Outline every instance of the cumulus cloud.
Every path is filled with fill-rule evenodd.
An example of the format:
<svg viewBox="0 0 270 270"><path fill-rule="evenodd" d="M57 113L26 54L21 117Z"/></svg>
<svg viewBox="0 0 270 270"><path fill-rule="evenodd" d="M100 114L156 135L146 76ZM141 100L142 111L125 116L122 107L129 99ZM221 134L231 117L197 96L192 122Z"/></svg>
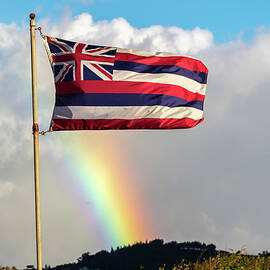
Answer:
<svg viewBox="0 0 270 270"><path fill-rule="evenodd" d="M45 28L49 35L58 36L68 39L77 40L94 44L108 44L113 46L126 47L150 50L166 51L189 54L195 54L202 50L209 48L213 42L213 36L211 32L205 29L201 29L197 27L192 30L186 30L176 27L164 27L159 25L148 27L149 28L138 29L132 26L123 18L118 18L108 21L94 22L92 17L89 13L84 13L73 18L68 15L61 24L53 27L47 24Z"/></svg>
<svg viewBox="0 0 270 270"><path fill-rule="evenodd" d="M48 19L38 22L43 28L44 34L89 43L188 54L202 59L209 69L209 78L205 109L206 121L192 130L168 131L153 131L109 132L110 141L121 141L121 153L134 165L132 169L140 174L136 183L149 209L159 237L169 240L183 241L194 240L214 243L220 248L228 247L239 250L245 244L250 251L258 251L269 248L270 240L268 225L270 220L261 209L268 204L269 127L267 123L269 91L268 87L270 34L265 31L261 32L249 43L237 40L224 44L215 45L211 31L197 27L191 30L187 30L176 27L153 26L141 29L133 27L124 18L95 22L90 14L85 13L75 17L68 15L58 24L54 25ZM4 220L0 225L0 230L7 232L1 240L0 253L0 261L5 265L23 266L34 263L33 194L31 119L31 98L30 67L28 31L26 26L20 27L15 25L0 24L0 59L5 65L0 75L1 92L0 111L1 144L0 175L0 211ZM44 263L51 264L65 263L75 259L85 251L93 252L108 247L98 243L96 237L71 201L73 195L65 189L68 167L62 159L68 145L62 141L70 136L64 133L54 133L41 138L41 162L43 233L44 241ZM38 76L39 116L41 129L46 129L49 123L54 101L53 78L41 39L37 38L38 64ZM93 144L108 140L105 132L85 134ZM63 254L67 237L74 245ZM18 239L14 236L23 231L22 238ZM15 257L12 251L19 250Z"/></svg>

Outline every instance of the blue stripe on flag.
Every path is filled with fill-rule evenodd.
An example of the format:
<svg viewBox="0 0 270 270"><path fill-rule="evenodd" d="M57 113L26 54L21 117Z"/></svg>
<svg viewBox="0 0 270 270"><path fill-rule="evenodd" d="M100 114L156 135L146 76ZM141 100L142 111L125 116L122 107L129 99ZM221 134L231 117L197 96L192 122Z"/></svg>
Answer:
<svg viewBox="0 0 270 270"><path fill-rule="evenodd" d="M84 93L82 94L70 94L56 95L56 102L55 106L151 106L158 105L170 107L192 107L203 111L203 101L193 101L189 102L183 99L173 96L164 95L158 94L128 94L94 93Z"/></svg>
<svg viewBox="0 0 270 270"><path fill-rule="evenodd" d="M203 84L207 84L207 73L204 72L194 71L180 67L176 65L149 65L133 62L123 61L119 61L117 59L114 63L114 69L119 70L124 70L131 71L139 73L167 73L184 76L191 79Z"/></svg>

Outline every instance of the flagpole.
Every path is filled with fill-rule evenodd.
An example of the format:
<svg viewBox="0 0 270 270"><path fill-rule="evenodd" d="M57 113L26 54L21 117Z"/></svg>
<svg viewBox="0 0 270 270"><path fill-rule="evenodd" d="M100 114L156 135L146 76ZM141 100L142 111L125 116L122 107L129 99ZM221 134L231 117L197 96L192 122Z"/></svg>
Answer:
<svg viewBox="0 0 270 270"><path fill-rule="evenodd" d="M36 61L36 51L35 32L36 28L35 21L35 14L31 13L30 16L30 26L31 48L31 61L32 83L32 97L33 119L33 134L34 156L34 172L35 194L35 209L36 231L36 243L37 265L37 269L42 270L42 260L41 237L41 228L40 205L40 188L39 165L39 130L38 121L37 98L37 84Z"/></svg>

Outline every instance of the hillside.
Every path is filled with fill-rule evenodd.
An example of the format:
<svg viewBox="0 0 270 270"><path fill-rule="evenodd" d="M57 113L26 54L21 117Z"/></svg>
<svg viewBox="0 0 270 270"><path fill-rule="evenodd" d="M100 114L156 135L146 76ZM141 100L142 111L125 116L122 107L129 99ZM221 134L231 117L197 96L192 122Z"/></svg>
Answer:
<svg viewBox="0 0 270 270"><path fill-rule="evenodd" d="M138 270L142 265L144 270L153 270L166 265L165 269L172 269L172 266L184 260L187 262L192 262L201 261L217 254L216 246L212 244L208 245L197 242L190 242L178 243L174 241L167 243L160 239L157 239L150 242L141 243L137 243L133 245L123 247L119 247L115 250L113 249L109 252L104 250L92 255L88 252L83 254L78 259L76 263L67 264L54 267L52 270L78 270L85 267L89 269L112 270Z"/></svg>

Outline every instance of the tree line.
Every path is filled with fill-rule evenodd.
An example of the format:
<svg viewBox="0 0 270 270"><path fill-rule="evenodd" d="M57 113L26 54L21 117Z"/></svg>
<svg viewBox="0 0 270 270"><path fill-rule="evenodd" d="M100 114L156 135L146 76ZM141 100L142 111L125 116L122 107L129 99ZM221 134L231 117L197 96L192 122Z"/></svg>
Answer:
<svg viewBox="0 0 270 270"><path fill-rule="evenodd" d="M190 242L177 243L176 241L166 243L161 239L156 239L149 242L141 242L122 247L112 248L110 252L105 250L100 251L95 254L91 254L88 252L84 253L78 258L76 263L61 265L51 268L51 270L78 270L86 267L87 269L112 270L140 270L138 269L150 270L157 269L165 265L165 269L172 269L172 266L182 261L194 262L206 259L212 256L216 256L217 254L216 246L212 244L208 245L196 241Z"/></svg>
<svg viewBox="0 0 270 270"><path fill-rule="evenodd" d="M201 243L197 241L179 243L175 241L166 243L161 239L156 239L152 241L140 242L128 246L113 248L109 251L103 250L93 254L86 252L79 257L76 262L60 265L53 267L45 265L44 270L151 270L158 269L169 270L173 269L173 266L184 262L188 264L191 263L207 261L210 257L213 258L219 255L230 255L231 253L224 251L216 250L216 246L213 244L206 245L205 243ZM248 255L245 257L256 257L261 258L266 257L270 257L270 253L267 251L263 251L257 255ZM0 265L0 270L18 270L14 267L4 267ZM36 270L33 265L28 265L24 270ZM235 255L242 253L240 250Z"/></svg>

